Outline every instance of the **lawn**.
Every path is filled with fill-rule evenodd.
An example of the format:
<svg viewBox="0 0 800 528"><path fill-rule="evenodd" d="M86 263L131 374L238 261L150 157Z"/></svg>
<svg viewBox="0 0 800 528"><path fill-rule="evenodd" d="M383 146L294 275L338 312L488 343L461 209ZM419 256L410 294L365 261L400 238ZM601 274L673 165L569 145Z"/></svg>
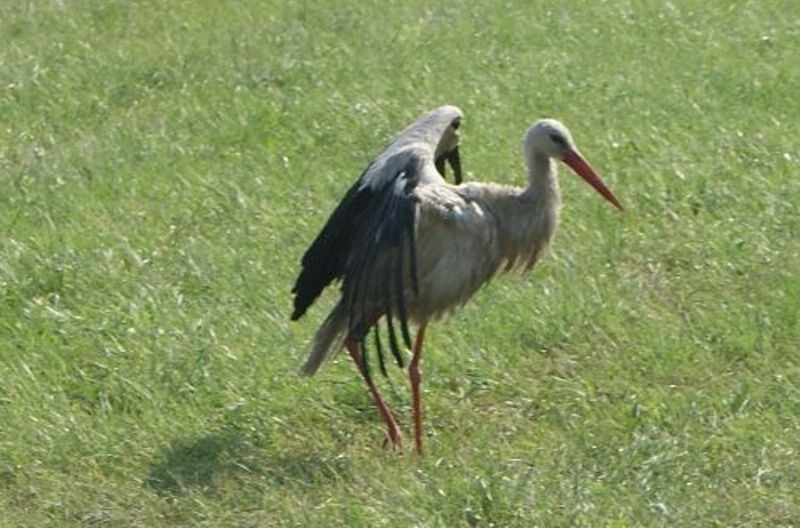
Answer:
<svg viewBox="0 0 800 528"><path fill-rule="evenodd" d="M357 1L23 0L0 3L0 526L543 526L800 526L800 236L800 4L794 1L611 0L584 5L538 1ZM569 171L562 170L563 218L554 246L531 275L498 277L458 314L431 326L423 367L427 456L385 450L381 421L346 354L311 379L296 375L309 339L336 297L327 293L300 323L290 323L291 289L302 253L346 190L387 138L425 111L446 102L463 108L462 157L467 179L523 184L520 136L537 117L553 116L568 124L583 153L627 207L621 215ZM410 413L406 374L395 368L380 383L408 436Z"/></svg>

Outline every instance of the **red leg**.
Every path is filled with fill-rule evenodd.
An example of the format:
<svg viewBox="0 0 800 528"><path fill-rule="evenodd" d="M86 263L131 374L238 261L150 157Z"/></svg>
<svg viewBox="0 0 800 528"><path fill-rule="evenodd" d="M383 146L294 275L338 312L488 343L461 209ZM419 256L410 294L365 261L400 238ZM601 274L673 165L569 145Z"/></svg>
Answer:
<svg viewBox="0 0 800 528"><path fill-rule="evenodd" d="M419 367L426 326L427 325L423 324L419 327L413 349L413 355L409 367L409 378L411 383L412 397L412 408L416 450L418 455L423 455L422 444L422 427L421 404L421 398L419 386L421 381L421 375Z"/></svg>
<svg viewBox="0 0 800 528"><path fill-rule="evenodd" d="M359 347L358 343L347 338L345 345L352 359L353 359L366 383L369 391L386 425L389 438L393 446L398 449L402 449L402 436L400 432L396 421L393 415L379 393L371 378L367 375Z"/></svg>

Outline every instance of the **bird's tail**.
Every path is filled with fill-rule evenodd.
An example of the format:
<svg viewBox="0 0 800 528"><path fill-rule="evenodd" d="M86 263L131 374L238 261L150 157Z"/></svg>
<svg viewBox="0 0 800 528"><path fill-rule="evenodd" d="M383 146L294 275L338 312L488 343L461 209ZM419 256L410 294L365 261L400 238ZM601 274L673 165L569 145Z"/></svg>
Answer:
<svg viewBox="0 0 800 528"><path fill-rule="evenodd" d="M309 376L314 375L323 362L341 347L341 342L344 336L347 324L347 318L344 309L340 302L331 312L322 324L315 334L310 347L309 355L305 363L300 370L301 374Z"/></svg>

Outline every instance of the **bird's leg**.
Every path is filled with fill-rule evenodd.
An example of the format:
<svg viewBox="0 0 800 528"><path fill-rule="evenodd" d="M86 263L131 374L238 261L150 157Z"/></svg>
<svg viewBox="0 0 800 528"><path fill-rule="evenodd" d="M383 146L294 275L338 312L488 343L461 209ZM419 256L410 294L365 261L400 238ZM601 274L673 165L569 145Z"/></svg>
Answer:
<svg viewBox="0 0 800 528"><path fill-rule="evenodd" d="M412 395L412 410L414 427L416 451L418 455L422 455L422 426L420 386L421 376L419 365L421 357L426 325L422 324L419 328L416 337L413 349L413 353L411 361L409 365L409 377L411 385Z"/></svg>
<svg viewBox="0 0 800 528"><path fill-rule="evenodd" d="M369 391L386 425L389 438L394 448L402 449L402 437L396 421L392 413L380 395L374 383L366 370L358 343L351 339L346 339L345 345L351 357L355 363L366 383Z"/></svg>

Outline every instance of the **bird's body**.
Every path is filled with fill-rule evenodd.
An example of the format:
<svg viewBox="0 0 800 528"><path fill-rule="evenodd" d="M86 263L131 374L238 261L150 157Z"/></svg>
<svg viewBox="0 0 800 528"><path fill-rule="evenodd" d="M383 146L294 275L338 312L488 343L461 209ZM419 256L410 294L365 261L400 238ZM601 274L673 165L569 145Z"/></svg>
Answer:
<svg viewBox="0 0 800 528"><path fill-rule="evenodd" d="M416 296L408 292L408 308L410 317L418 324L424 324L465 303L499 271L521 268L527 270L533 266L555 233L559 198L556 180L552 178L548 183L535 190L488 183L469 183L458 186L444 184L423 186L418 189L419 215L417 230L419 292Z"/></svg>
<svg viewBox="0 0 800 528"><path fill-rule="evenodd" d="M533 266L552 239L557 226L560 197L554 159L562 159L616 206L622 208L577 152L567 129L554 120L540 120L525 135L524 151L528 172L528 186L520 187L475 182L459 185L445 183L438 160L458 144L447 136L448 124L460 120L460 111L436 109L400 134L373 163L344 199L303 260L304 269L295 288L297 294L295 314L302 313L321 290L319 281L313 281L314 273L327 270L314 255L315 247L324 247L330 260L341 266L334 277L342 279L342 296L316 334L303 372L312 375L341 339L358 365L383 416L392 442L399 446L400 437L396 422L370 380L361 346L369 329L386 319L394 354L398 357L393 321L398 320L408 345L407 320L419 325L409 370L411 380L417 452L421 452L421 417L419 386L419 365L426 324L465 303L498 272L517 268L527 270ZM338 223L354 231L345 235L330 235ZM341 219L343 208L354 217ZM363 202L353 207L361 191ZM307 290L317 293L313 297L304 294Z"/></svg>

